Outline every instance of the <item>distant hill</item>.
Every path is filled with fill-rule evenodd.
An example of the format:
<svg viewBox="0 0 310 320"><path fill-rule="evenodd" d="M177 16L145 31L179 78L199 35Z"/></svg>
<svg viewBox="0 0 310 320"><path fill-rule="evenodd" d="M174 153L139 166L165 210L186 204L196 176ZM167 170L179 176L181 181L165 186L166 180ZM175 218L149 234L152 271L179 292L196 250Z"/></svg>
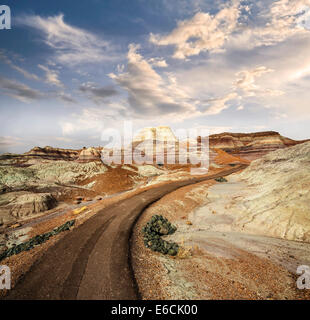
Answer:
<svg viewBox="0 0 310 320"><path fill-rule="evenodd" d="M218 148L223 150L230 154L249 160L257 159L270 152L275 150L284 148L296 145L310 140L297 141L288 138L281 135L277 132L273 131L265 131L267 132L247 133L232 133L226 132L218 134L210 135L209 140L210 147L214 148Z"/></svg>

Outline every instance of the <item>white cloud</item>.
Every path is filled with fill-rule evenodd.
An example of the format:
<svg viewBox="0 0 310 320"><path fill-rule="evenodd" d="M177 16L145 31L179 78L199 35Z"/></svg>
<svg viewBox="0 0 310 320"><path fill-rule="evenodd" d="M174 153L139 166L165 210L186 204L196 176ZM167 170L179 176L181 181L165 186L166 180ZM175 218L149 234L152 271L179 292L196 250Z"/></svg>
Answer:
<svg viewBox="0 0 310 320"><path fill-rule="evenodd" d="M245 70L237 73L236 75L238 78L234 84L234 88L242 90L244 96L256 96L260 94L265 95L277 96L280 95L284 94L284 92L280 90L265 89L256 84L255 83L256 78L258 78L264 75L269 73L274 72L274 70L266 68L265 66L262 66L258 67L254 68L256 69L249 70Z"/></svg>
<svg viewBox="0 0 310 320"><path fill-rule="evenodd" d="M248 25L244 24L242 29L231 37L228 46L246 50L261 46L271 46L282 42L294 36L296 37L300 36L301 37L309 35L309 30L303 26L300 22L308 19L308 12L303 9L310 6L310 0L281 0L277 1L271 2L270 6L266 6L264 11L258 13L256 19L262 19L266 21L261 25L258 24L250 27Z"/></svg>
<svg viewBox="0 0 310 320"><path fill-rule="evenodd" d="M124 107L125 103L110 103L104 108L93 107L91 108L83 108L81 113L76 113L72 114L69 120L67 118L59 122L63 135L68 136L77 134L81 132L85 132L89 135L96 133L100 133L105 127L107 124L110 128L113 124L117 123L126 118L121 116L126 113L126 108Z"/></svg>
<svg viewBox="0 0 310 320"><path fill-rule="evenodd" d="M45 73L45 81L49 84L56 85L54 86L62 87L64 86L61 81L60 81L58 77L58 73L56 70L52 70L45 66L39 64L38 67L44 71Z"/></svg>
<svg viewBox="0 0 310 320"><path fill-rule="evenodd" d="M228 102L229 102L238 98L238 97L237 93L233 92L231 92L224 96L224 97L213 99L208 100L208 105L209 103L210 107L208 107L206 111L203 112L203 114L208 115L215 115L221 113L221 112L229 107Z"/></svg>
<svg viewBox="0 0 310 320"><path fill-rule="evenodd" d="M168 65L166 61L162 58L152 58L147 61L152 65L156 67L160 67L163 68L168 67Z"/></svg>
<svg viewBox="0 0 310 320"><path fill-rule="evenodd" d="M11 66L14 69L24 75L24 77L30 79L39 81L40 80L38 76L32 73L30 73L24 69L12 63Z"/></svg>
<svg viewBox="0 0 310 320"><path fill-rule="evenodd" d="M293 81L295 81L301 79L310 75L310 63L308 66L307 61L305 61L305 65L301 68L299 68L295 70L292 72L290 80Z"/></svg>
<svg viewBox="0 0 310 320"><path fill-rule="evenodd" d="M1 148L5 147L12 146L20 145L21 143L21 139L17 137L7 136L1 136L0 139L0 146Z"/></svg>
<svg viewBox="0 0 310 320"><path fill-rule="evenodd" d="M130 45L128 55L128 66L126 71L119 72L118 74L110 74L111 78L128 92L128 103L131 108L132 115L137 118L151 118L163 119L173 121L182 121L186 119L202 116L215 115L219 114L230 107L232 103L242 99L242 96L254 96L258 94L275 94L276 90L266 89L262 89L254 83L256 78L264 74L273 71L264 67L260 67L253 70L243 72L238 74L239 78L236 83L230 82L230 88L226 88L226 94L212 94L213 98L202 98L201 93L196 94L191 91L193 88L190 81L186 86L179 84L178 77L172 72L161 75L153 69L149 61L145 60L137 51L140 46ZM203 90L209 87L205 82Z"/></svg>
<svg viewBox="0 0 310 320"><path fill-rule="evenodd" d="M190 56L197 55L201 52L207 51L216 52L220 50L231 33L235 30L238 25L238 20L240 13L239 1L233 1L230 6L225 7L222 9L214 16L209 13L199 12L195 14L193 18L179 22L177 27L169 34L164 36L151 34L150 39L151 42L158 45L174 45L176 48L173 57L179 59L184 59Z"/></svg>
<svg viewBox="0 0 310 320"><path fill-rule="evenodd" d="M105 60L110 59L108 53L111 48L111 44L95 35L87 31L77 27L72 26L64 22L64 16L61 14L57 16L44 17L33 15L16 18L16 22L36 29L44 34L45 38L44 40L47 45L54 49L56 53L55 60L60 63L67 65L76 65L82 63L97 63Z"/></svg>
<svg viewBox="0 0 310 320"><path fill-rule="evenodd" d="M19 137L7 136L0 136L0 153L3 153L10 152L12 147L13 149L14 147L23 145L23 141Z"/></svg>
<svg viewBox="0 0 310 320"><path fill-rule="evenodd" d="M62 133L65 135L69 135L73 133L77 130L73 123L69 122L61 122L60 124L62 129Z"/></svg>
<svg viewBox="0 0 310 320"><path fill-rule="evenodd" d="M235 48L246 50L261 46L271 46L280 43L293 36L304 36L309 34L310 28L306 28L301 22L309 21L310 26L309 16L310 11L305 9L310 7L310 0L283 0L275 1L259 12L255 18L257 20L254 26L248 24L248 20L246 15L242 15L242 10L251 15L249 5L239 3L242 1L236 0L220 9L214 16L208 12L198 12L190 19L179 21L176 28L166 35L150 34L150 42L160 46L174 45L176 48L172 57L179 59L185 59L191 56L198 55L202 52L207 51L214 53L222 52L229 48ZM262 24L259 19L264 21Z"/></svg>
<svg viewBox="0 0 310 320"><path fill-rule="evenodd" d="M168 114L186 117L186 114L195 111L195 102L179 87L173 74L168 74L164 77L162 76L153 69L150 63L141 56L137 51L139 47L132 44L129 46L128 57L128 62L127 71L116 74L111 73L110 77L118 84L128 92L128 102L131 108L133 115L137 117L149 117L150 115L163 116Z"/></svg>

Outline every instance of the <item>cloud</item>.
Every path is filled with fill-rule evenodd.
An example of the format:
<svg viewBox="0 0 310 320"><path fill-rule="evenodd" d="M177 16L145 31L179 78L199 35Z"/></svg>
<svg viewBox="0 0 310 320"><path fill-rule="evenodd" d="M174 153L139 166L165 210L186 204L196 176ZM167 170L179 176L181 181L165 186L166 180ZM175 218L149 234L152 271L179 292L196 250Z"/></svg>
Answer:
<svg viewBox="0 0 310 320"><path fill-rule="evenodd" d="M18 146L23 144L20 138L16 137L8 136L0 136L0 153L4 153L10 151L10 148L13 147Z"/></svg>
<svg viewBox="0 0 310 320"><path fill-rule="evenodd" d="M62 129L62 133L65 135L69 135L73 133L77 130L73 123L69 122L64 122L60 123Z"/></svg>
<svg viewBox="0 0 310 320"><path fill-rule="evenodd" d="M23 74L24 77L29 79L32 80L40 80L38 76L34 74L29 72L13 63L11 59L10 59L5 55L3 51L0 50L0 60L4 61L7 64L12 68L22 74Z"/></svg>
<svg viewBox="0 0 310 320"><path fill-rule="evenodd" d="M156 67L160 67L163 68L168 67L168 65L166 61L162 58L152 58L147 61L152 65Z"/></svg>
<svg viewBox="0 0 310 320"><path fill-rule="evenodd" d="M63 13L57 16L43 17L35 15L30 15L16 18L16 22L21 25L25 25L36 29L44 34L45 38L44 40L47 45L56 51L55 60L59 63L72 66L82 63L97 63L105 60L110 59L109 54L111 50L111 44L108 42L87 31L77 27L72 26L64 22L64 18Z"/></svg>
<svg viewBox="0 0 310 320"><path fill-rule="evenodd" d="M210 106L202 113L205 115L215 115L221 113L221 112L229 107L228 102L229 102L236 99L238 97L237 93L233 92L232 92L230 93L229 93L223 97L214 99L207 100L207 102Z"/></svg>
<svg viewBox="0 0 310 320"><path fill-rule="evenodd" d="M148 117L151 115L159 115L164 116L168 114L176 114L179 116L183 114L195 111L195 102L179 87L173 74L167 74L163 77L152 68L151 64L138 53L139 46L131 44L129 47L128 56L128 62L127 71L116 74L111 73L110 76L113 80L128 92L128 102L135 117Z"/></svg>
<svg viewBox="0 0 310 320"><path fill-rule="evenodd" d="M107 105L107 108L83 108L81 113L75 113L71 115L70 119L66 118L59 122L63 135L70 136L78 134L82 132L86 133L89 137L92 134L98 134L98 138L100 138L100 132L104 129L106 124L110 127L114 124L119 124L122 119L123 121L126 117L126 109L122 103L111 103Z"/></svg>
<svg viewBox="0 0 310 320"><path fill-rule="evenodd" d="M1 87L3 93L7 95L17 99L23 102L28 102L39 99L43 96L39 91L32 89L26 85L16 81L3 77L0 74L0 89Z"/></svg>
<svg viewBox="0 0 310 320"><path fill-rule="evenodd" d="M44 66L40 64L37 66L45 72L45 81L46 83L60 87L63 87L64 85L62 83L58 78L58 72L54 70L49 69L47 66Z"/></svg>
<svg viewBox="0 0 310 320"><path fill-rule="evenodd" d="M270 6L266 6L255 15L251 15L251 9L249 5L243 4L238 0L234 0L220 9L217 13L213 15L208 12L198 12L190 19L179 21L176 28L166 35L150 34L150 42L160 46L166 46L171 45L176 47L173 57L177 59L185 59L191 56L198 55L202 52L206 51L213 53L223 52L229 48L236 48L246 50L261 46L272 46L294 36L304 36L309 34L310 28L305 27L305 22L309 21L309 14L310 0L282 0L271 2ZM255 21L254 25L249 23L249 17Z"/></svg>
<svg viewBox="0 0 310 320"><path fill-rule="evenodd" d="M8 136L1 136L0 139L0 147L8 146L12 146L20 144L20 140L22 139L16 137Z"/></svg>
<svg viewBox="0 0 310 320"><path fill-rule="evenodd" d="M276 96L284 94L284 92L280 90L265 89L256 84L255 83L256 78L258 78L268 73L274 72L274 70L273 69L269 69L264 66L263 66L258 67L254 68L256 69L242 71L237 73L236 76L239 78L235 81L234 86L235 89L240 89L243 93L243 95L248 96L267 95Z"/></svg>
<svg viewBox="0 0 310 320"><path fill-rule="evenodd" d="M274 70L266 68L265 66L261 66L255 68L251 70L244 70L237 73L236 76L237 78L233 84L232 91L226 95L220 98L206 100L210 106L207 110L203 112L206 115L213 115L218 114L229 107L229 102L236 100L241 100L248 97L269 96L279 96L284 94L284 92L280 90L275 90L267 88L263 88L255 83L256 79L266 74L274 72ZM237 108L239 111L244 109L244 105L239 105Z"/></svg>
<svg viewBox="0 0 310 320"><path fill-rule="evenodd" d="M78 102L69 94L67 94L61 91L61 92L56 93L56 97L57 97L63 101L67 103L71 103L75 104Z"/></svg>
<svg viewBox="0 0 310 320"><path fill-rule="evenodd" d="M79 89L81 92L86 93L89 97L91 99L96 103L99 104L106 100L106 99L110 97L115 96L119 93L118 92L113 86L108 86L100 87L96 86L96 84L89 82L81 85Z"/></svg>
<svg viewBox="0 0 310 320"><path fill-rule="evenodd" d="M241 49L252 49L261 46L272 46L282 42L294 36L296 37L300 36L301 37L309 35L309 30L302 25L301 21L308 20L309 13L305 8L309 8L310 4L310 0L280 0L271 2L270 6L266 6L265 9L260 11L255 18L256 22L256 26L248 26L247 24L243 24L242 29L236 34L232 35L228 46L237 47ZM260 20L265 21L262 24Z"/></svg>
<svg viewBox="0 0 310 320"><path fill-rule="evenodd" d="M233 90L225 95L207 99L199 99L190 94L190 87L185 87L180 85L177 78L173 72L165 73L162 75L154 70L149 60L144 59L137 51L140 46L130 44L128 54L128 64L126 72L121 68L118 74L110 74L110 77L118 84L128 92L128 103L132 112L131 114L136 118L154 118L174 121L182 121L186 119L202 116L219 114L224 110L230 107L231 102L239 98L238 93Z"/></svg>
<svg viewBox="0 0 310 320"><path fill-rule="evenodd" d="M40 80L38 76L32 73L30 73L24 69L12 63L13 64L10 64L12 68L24 75L25 78L26 76L26 78L39 81Z"/></svg>
<svg viewBox="0 0 310 320"><path fill-rule="evenodd" d="M223 8L214 16L209 13L199 12L195 14L193 18L179 22L177 27L172 32L164 36L150 34L150 42L161 46L174 45L176 48L173 57L179 59L184 59L190 56L197 55L205 51L217 52L222 48L230 34L238 27L238 19L240 15L240 10L239 1L233 1L230 5Z"/></svg>

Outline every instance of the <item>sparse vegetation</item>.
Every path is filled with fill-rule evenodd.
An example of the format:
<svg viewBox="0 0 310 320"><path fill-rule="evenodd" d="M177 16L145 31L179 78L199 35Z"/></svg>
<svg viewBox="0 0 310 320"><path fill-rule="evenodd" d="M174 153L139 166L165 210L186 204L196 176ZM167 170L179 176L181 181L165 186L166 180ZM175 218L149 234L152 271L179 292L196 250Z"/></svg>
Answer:
<svg viewBox="0 0 310 320"><path fill-rule="evenodd" d="M227 182L227 178L226 180L224 177L221 177L214 179L218 182L222 183L223 182Z"/></svg>
<svg viewBox="0 0 310 320"><path fill-rule="evenodd" d="M28 251L36 246L45 242L50 238L56 235L61 232L68 230L74 225L75 221L76 220L72 220L68 221L59 227L56 228L49 232L39 235L38 235L23 243L14 246L5 251L0 254L0 261L6 258L20 253L24 251Z"/></svg>
<svg viewBox="0 0 310 320"><path fill-rule="evenodd" d="M161 215L154 215L146 225L142 229L144 236L144 243L146 247L151 249L152 251L159 252L163 254L168 254L172 256L176 256L179 250L179 245L175 243L166 241L161 238L164 235L169 235L173 234L176 230L176 226L172 225L168 220Z"/></svg>

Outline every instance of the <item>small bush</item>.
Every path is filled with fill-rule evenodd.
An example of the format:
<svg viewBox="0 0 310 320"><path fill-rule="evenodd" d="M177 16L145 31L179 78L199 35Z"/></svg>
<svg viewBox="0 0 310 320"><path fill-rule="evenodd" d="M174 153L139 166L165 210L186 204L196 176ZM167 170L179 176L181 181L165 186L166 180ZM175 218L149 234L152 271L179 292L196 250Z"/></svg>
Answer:
<svg viewBox="0 0 310 320"><path fill-rule="evenodd" d="M227 179L223 178L224 177L221 177L214 179L218 182L222 183L223 182L227 182Z"/></svg>
<svg viewBox="0 0 310 320"><path fill-rule="evenodd" d="M144 236L144 245L149 248L153 251L162 253L163 254L168 254L172 256L176 256L179 250L179 245L175 243L166 241L161 238L160 236L173 234L177 228L173 225L165 218L161 215L154 215L146 225L142 229Z"/></svg>

